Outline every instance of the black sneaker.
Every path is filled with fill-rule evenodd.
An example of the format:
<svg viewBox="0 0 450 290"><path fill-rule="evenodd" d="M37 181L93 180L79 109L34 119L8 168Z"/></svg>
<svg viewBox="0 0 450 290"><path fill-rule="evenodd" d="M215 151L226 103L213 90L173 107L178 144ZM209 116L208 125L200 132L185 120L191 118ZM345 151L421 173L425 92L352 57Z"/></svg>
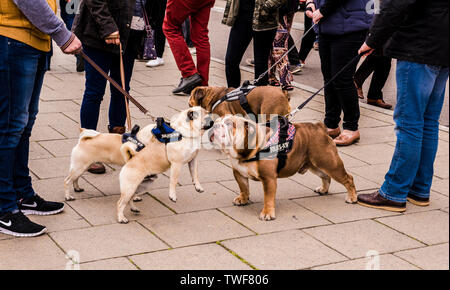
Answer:
<svg viewBox="0 0 450 290"><path fill-rule="evenodd" d="M182 93L186 94L190 94L192 90L198 86L202 83L202 79L200 75L196 72L195 74L191 76L186 78L182 78L178 87L172 91L174 95L175 94L179 94Z"/></svg>
<svg viewBox="0 0 450 290"><path fill-rule="evenodd" d="M1 233L18 237L31 237L38 236L46 232L46 227L42 226L38 224L34 223L27 218L22 212L18 211L17 213L7 213L1 216L0 217L0 233Z"/></svg>
<svg viewBox="0 0 450 290"><path fill-rule="evenodd" d="M64 210L64 203L46 201L36 194L36 195L30 198L23 200L19 203L19 209L26 215L30 214L37 215L51 215L59 213Z"/></svg>

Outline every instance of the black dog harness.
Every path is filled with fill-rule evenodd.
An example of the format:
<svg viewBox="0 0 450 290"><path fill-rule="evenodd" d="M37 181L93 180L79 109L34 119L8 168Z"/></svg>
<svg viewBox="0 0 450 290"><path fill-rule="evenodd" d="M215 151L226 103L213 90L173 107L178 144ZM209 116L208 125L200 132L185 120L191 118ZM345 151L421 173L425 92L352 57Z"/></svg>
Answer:
<svg viewBox="0 0 450 290"><path fill-rule="evenodd" d="M138 140L136 136L140 129L141 128L137 125L135 125L131 131L130 133L126 133L122 135L122 143L130 142L136 145L137 146L136 151L137 152L138 152L145 148L145 144Z"/></svg>
<svg viewBox="0 0 450 290"><path fill-rule="evenodd" d="M166 144L173 142L177 142L182 140L182 135L170 126L170 123L168 123L163 119L165 118L157 118L156 122L156 126L152 131L153 135L156 137L159 142Z"/></svg>
<svg viewBox="0 0 450 290"><path fill-rule="evenodd" d="M213 112L216 107L222 103L226 101L228 102L235 101L239 100L241 107L245 110L248 115L256 115L251 109L247 99L247 95L257 86L250 85L250 81L245 81L243 85L240 87L228 93L216 102L212 107L211 112Z"/></svg>
<svg viewBox="0 0 450 290"><path fill-rule="evenodd" d="M252 162L264 159L273 159L278 158L277 174L285 167L288 153L292 150L294 139L296 132L295 126L291 123L284 117L279 116L278 118L271 121L266 124L267 127L272 127L272 125L278 123L278 128L273 134L266 145L261 151L257 152L256 156L243 162L247 163Z"/></svg>

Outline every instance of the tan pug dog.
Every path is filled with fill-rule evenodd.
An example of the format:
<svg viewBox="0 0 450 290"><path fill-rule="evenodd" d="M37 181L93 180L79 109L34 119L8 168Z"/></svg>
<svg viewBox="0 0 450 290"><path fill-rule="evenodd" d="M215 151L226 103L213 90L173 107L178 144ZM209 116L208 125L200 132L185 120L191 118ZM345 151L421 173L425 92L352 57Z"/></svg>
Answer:
<svg viewBox="0 0 450 290"><path fill-rule="evenodd" d="M93 130L81 129L81 133L77 145L72 149L70 169L68 176L64 179L65 196L65 200L70 201L75 199L70 193L70 184L73 184L75 193L85 191L78 185L78 179L88 168L92 163L97 162L122 166L136 153L136 146L130 142L122 144L122 135L118 134L102 133ZM138 132L136 137L145 145L149 142L153 135L151 131L156 126L153 124L145 127Z"/></svg>
<svg viewBox="0 0 450 290"><path fill-rule="evenodd" d="M138 186L147 175L162 173L170 169L170 181L169 198L175 203L177 199L176 192L176 187L181 169L184 164L188 164L191 175L195 188L199 193L204 191L198 179L198 164L197 155L201 146L202 138L204 131L212 126L212 121L206 111L200 107L193 107L174 116L171 120L170 124L172 128L181 133L183 137L181 141L164 144L153 137L144 149L127 162L120 172L120 184L121 196L117 205L117 210L118 222L123 223L129 222L124 215L125 206L129 203L133 212L139 212L132 199Z"/></svg>
<svg viewBox="0 0 450 290"><path fill-rule="evenodd" d="M234 175L240 189L240 194L234 201L234 205L246 205L249 200L249 186L248 179L262 181L264 189L264 207L260 215L260 220L275 220L275 196L277 188L277 178L287 178L297 173L304 174L308 170L322 178L322 186L314 190L320 194L326 194L330 186L331 178L344 185L348 192L346 202L354 204L357 200L356 191L352 176L347 173L333 141L327 134L325 126L321 124L304 123L294 124L296 131L293 141L292 150L288 153L285 166L277 174L278 158L248 162L244 162L253 158L265 145L274 133L271 128L257 124L250 120L235 116L228 116L217 119L214 126L209 132L210 141L219 146L230 158Z"/></svg>
<svg viewBox="0 0 450 290"><path fill-rule="evenodd" d="M290 113L291 107L290 107L288 95L279 88L270 86L263 86L254 88L247 96L247 100L252 112L258 115L266 115L268 119L270 114L274 114L284 116ZM224 102L220 104L212 111L212 109L215 103L228 93L234 90L233 88L217 87L198 87L192 91L189 101L189 106L201 106L209 112L222 117L229 114L245 116L246 114L245 110L240 105L239 101Z"/></svg>

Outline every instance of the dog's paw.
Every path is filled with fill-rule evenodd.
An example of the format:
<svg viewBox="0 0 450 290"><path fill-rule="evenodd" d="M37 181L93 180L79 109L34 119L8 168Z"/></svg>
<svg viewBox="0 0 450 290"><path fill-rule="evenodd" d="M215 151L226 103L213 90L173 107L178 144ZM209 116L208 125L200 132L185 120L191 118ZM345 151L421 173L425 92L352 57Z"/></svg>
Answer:
<svg viewBox="0 0 450 290"><path fill-rule="evenodd" d="M175 203L177 202L177 196L175 195L170 194L169 197L170 200Z"/></svg>
<svg viewBox="0 0 450 290"><path fill-rule="evenodd" d="M247 198L245 198L240 195L241 196L236 197L233 201L233 204L236 206L243 206L248 205L249 201L249 199Z"/></svg>
<svg viewBox="0 0 450 290"><path fill-rule="evenodd" d="M199 193L203 193L204 191L204 189L200 186L195 186L196 191Z"/></svg>
<svg viewBox="0 0 450 290"><path fill-rule="evenodd" d="M275 210L269 210L263 209L260 214L259 219L263 221L268 221L275 220L276 218L275 214Z"/></svg>
<svg viewBox="0 0 450 290"><path fill-rule="evenodd" d="M141 202L143 200L142 197L138 196L136 196L133 198L133 202Z"/></svg>
<svg viewBox="0 0 450 290"><path fill-rule="evenodd" d="M320 195L324 195L328 194L328 190L326 190L322 187L320 187L322 186L318 187L313 191L319 194Z"/></svg>
<svg viewBox="0 0 450 290"><path fill-rule="evenodd" d="M74 188L74 191L78 193L83 192L84 192L84 189L82 188Z"/></svg>
<svg viewBox="0 0 450 290"><path fill-rule="evenodd" d="M345 201L346 203L351 204L356 204L357 202L357 198L356 196L354 197L347 197Z"/></svg>
<svg viewBox="0 0 450 290"><path fill-rule="evenodd" d="M127 218L124 216L118 218L118 222L122 224L127 224L129 222Z"/></svg>
<svg viewBox="0 0 450 290"><path fill-rule="evenodd" d="M70 195L66 195L65 198L66 201L73 201L76 199L74 197Z"/></svg>

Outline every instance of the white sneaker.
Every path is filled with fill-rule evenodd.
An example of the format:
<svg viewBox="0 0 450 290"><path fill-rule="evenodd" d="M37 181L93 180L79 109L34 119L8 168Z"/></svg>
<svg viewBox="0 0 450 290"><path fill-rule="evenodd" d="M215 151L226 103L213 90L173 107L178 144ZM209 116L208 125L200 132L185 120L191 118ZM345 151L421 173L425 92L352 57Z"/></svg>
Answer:
<svg viewBox="0 0 450 290"><path fill-rule="evenodd" d="M148 61L146 64L147 67L155 67L159 66L164 65L164 60L165 59L157 57L159 58L157 58L153 60Z"/></svg>
<svg viewBox="0 0 450 290"><path fill-rule="evenodd" d="M189 50L192 55L196 55L196 48L194 47L189 47Z"/></svg>

